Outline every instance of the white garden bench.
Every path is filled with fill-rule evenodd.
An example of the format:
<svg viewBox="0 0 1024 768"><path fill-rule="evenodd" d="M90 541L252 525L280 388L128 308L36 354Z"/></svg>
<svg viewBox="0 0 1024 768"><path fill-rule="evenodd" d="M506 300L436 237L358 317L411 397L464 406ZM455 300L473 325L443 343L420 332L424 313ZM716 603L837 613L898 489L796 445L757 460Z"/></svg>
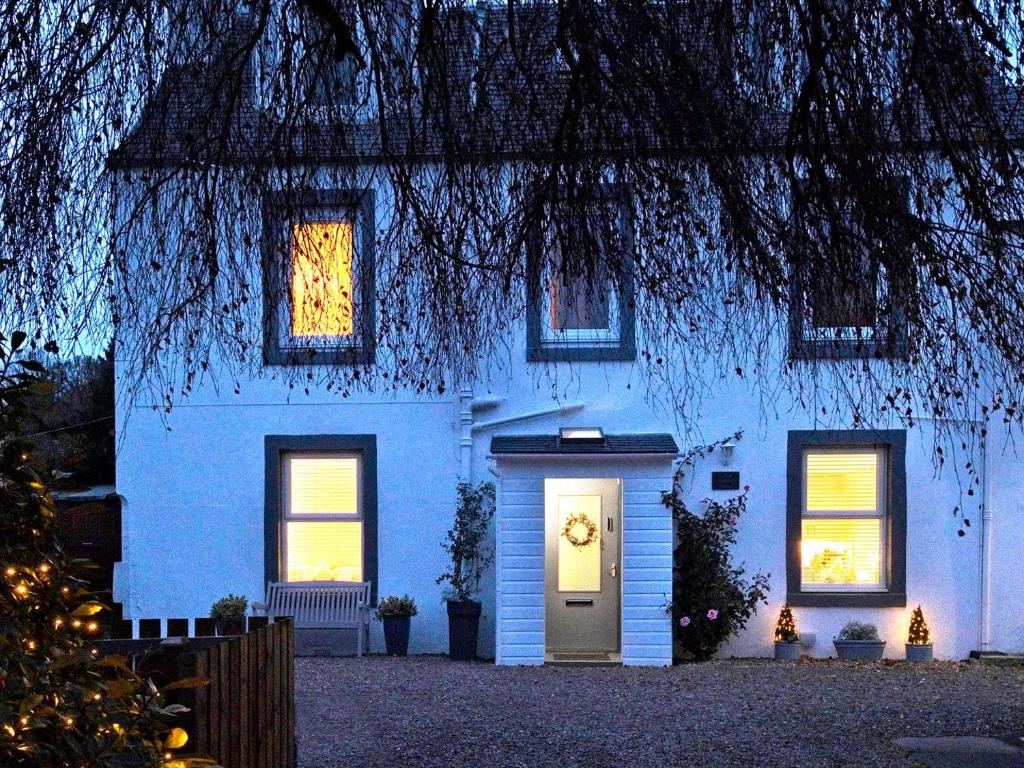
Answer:
<svg viewBox="0 0 1024 768"><path fill-rule="evenodd" d="M297 637L296 642L297 650L311 643L300 643L298 637L301 630L311 630L311 635L321 631L354 629L356 633L356 647L358 657L363 655L368 636L370 603L370 582L331 582L319 581L315 582L268 582L265 602L252 603L253 614L266 616L271 619L278 616L292 616Z"/></svg>

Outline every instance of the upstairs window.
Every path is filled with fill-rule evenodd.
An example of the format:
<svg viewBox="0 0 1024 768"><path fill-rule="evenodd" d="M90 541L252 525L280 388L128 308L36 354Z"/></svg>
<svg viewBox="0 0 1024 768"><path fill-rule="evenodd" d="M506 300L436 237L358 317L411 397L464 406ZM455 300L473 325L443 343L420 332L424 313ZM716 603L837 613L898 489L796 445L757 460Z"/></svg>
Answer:
<svg viewBox="0 0 1024 768"><path fill-rule="evenodd" d="M319 192L305 201L272 200L268 203L266 238L266 356L268 364L351 363L372 363L374 342L374 280L372 196L369 192L332 192Z"/></svg>
<svg viewBox="0 0 1024 768"><path fill-rule="evenodd" d="M528 359L535 361L631 360L635 358L633 290L629 270L632 241L630 223L624 201L610 190L601 189L582 212L553 219L551 226L534 237L531 249L531 291L528 320Z"/></svg>
<svg viewBox="0 0 1024 768"><path fill-rule="evenodd" d="M799 220L793 241L805 250L794 259L795 267L791 276L790 329L791 357L805 359L896 357L904 353L906 339L905 316L897 288L884 266L883 254L888 250L899 248L900 244L879 242L870 238L848 211L839 223ZM817 263L815 254L828 254L826 263Z"/></svg>

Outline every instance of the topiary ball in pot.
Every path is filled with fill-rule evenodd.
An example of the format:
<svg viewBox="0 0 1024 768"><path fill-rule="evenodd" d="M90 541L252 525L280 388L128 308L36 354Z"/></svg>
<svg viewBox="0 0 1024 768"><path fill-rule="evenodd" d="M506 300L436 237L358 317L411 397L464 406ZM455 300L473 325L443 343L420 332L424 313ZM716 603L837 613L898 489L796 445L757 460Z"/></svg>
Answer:
<svg viewBox="0 0 1024 768"><path fill-rule="evenodd" d="M229 593L226 597L221 598L214 602L210 611L210 617L216 621L216 634L223 636L243 634L245 629L245 614L248 604L247 598Z"/></svg>
<svg viewBox="0 0 1024 768"><path fill-rule="evenodd" d="M399 596L389 596L379 601L375 613L376 618L383 623L386 651L389 656L406 656L408 652L411 618L418 612L414 599L407 595Z"/></svg>

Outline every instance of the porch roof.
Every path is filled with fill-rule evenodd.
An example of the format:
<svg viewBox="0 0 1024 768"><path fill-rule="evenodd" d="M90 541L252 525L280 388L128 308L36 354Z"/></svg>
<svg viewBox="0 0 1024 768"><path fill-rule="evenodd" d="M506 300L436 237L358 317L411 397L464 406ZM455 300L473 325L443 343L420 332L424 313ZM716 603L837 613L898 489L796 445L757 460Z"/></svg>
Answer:
<svg viewBox="0 0 1024 768"><path fill-rule="evenodd" d="M680 452L672 435L667 433L629 433L631 434L605 435L604 441L600 443L578 441L562 441L557 434L525 435L496 435L492 437L490 451L492 455L526 455L535 454L596 455L662 454L675 456Z"/></svg>

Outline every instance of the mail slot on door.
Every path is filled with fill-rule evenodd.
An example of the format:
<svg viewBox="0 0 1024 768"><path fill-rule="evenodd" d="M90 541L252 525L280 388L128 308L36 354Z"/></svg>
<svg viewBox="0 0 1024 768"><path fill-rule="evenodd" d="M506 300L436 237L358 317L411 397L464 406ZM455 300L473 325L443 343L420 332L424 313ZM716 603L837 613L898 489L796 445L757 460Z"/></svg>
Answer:
<svg viewBox="0 0 1024 768"><path fill-rule="evenodd" d="M571 607L586 606L593 606L593 599L573 598L569 598L565 600L565 605Z"/></svg>

